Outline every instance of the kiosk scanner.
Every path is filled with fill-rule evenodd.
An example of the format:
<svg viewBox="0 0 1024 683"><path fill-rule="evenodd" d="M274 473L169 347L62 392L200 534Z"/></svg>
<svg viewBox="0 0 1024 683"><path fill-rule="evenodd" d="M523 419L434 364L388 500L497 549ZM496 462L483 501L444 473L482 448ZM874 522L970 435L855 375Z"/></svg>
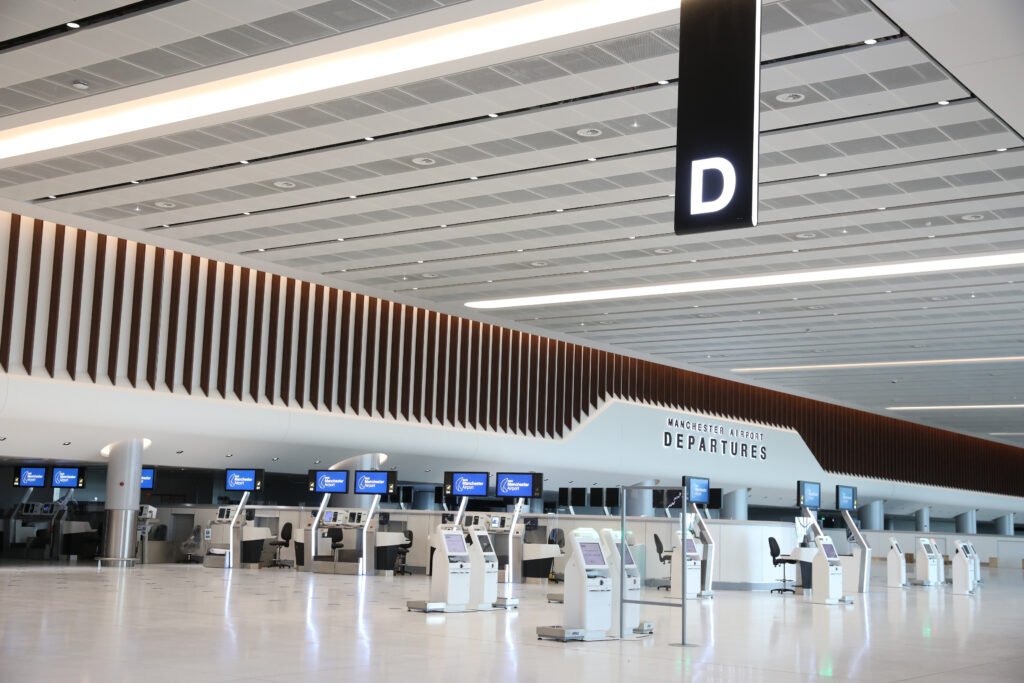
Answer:
<svg viewBox="0 0 1024 683"><path fill-rule="evenodd" d="M685 544L685 553L681 530L676 530L677 544L672 553L671 562L670 597L676 599L682 599L682 572L685 566L686 576L686 598L696 598L701 590L701 554L693 537L687 537Z"/></svg>
<svg viewBox="0 0 1024 683"><path fill-rule="evenodd" d="M462 612L466 610L470 600L471 578L471 569L469 552L461 526L454 524L439 524L431 540L434 550L431 567L431 575L428 601L407 601L407 609L411 611L434 612Z"/></svg>
<svg viewBox="0 0 1024 683"><path fill-rule="evenodd" d="M954 543L954 552L952 560L952 593L960 595L973 595L975 587L975 574L974 563L969 550L963 541L957 540Z"/></svg>
<svg viewBox="0 0 1024 683"><path fill-rule="evenodd" d="M606 528L601 530L601 538L604 543L606 557L608 561L612 584L611 634L616 637L621 633L646 634L653 633L653 622L640 622L639 605L632 603L624 603L622 609L622 625L620 629L619 601L621 596L628 600L641 600L642 594L640 572L634 560L632 550L628 544L626 545L624 563L620 552L622 541L621 531ZM624 572L624 583L622 577Z"/></svg>
<svg viewBox="0 0 1024 683"><path fill-rule="evenodd" d="M939 566L941 559L936 550L929 540L925 538L918 538L915 554L915 579L917 583L926 586L939 585Z"/></svg>
<svg viewBox="0 0 1024 683"><path fill-rule="evenodd" d="M843 572L839 557L831 537L818 535L814 538L818 551L812 562L812 602L819 604L838 604L845 601L843 595Z"/></svg>
<svg viewBox="0 0 1024 683"><path fill-rule="evenodd" d="M890 549L887 556L887 586L895 588L907 588L906 558L898 542L894 537L890 537Z"/></svg>
<svg viewBox="0 0 1024 683"><path fill-rule="evenodd" d="M497 598L498 562L490 536L484 526L475 524L468 529L471 542L469 553L471 570L470 579L470 586L469 609L476 610L493 609Z"/></svg>
<svg viewBox="0 0 1024 683"><path fill-rule="evenodd" d="M563 625L537 627L538 639L548 638L561 641L606 639L611 625L612 599L612 584L609 566L598 533L593 528L576 528L567 538L570 548L570 558L566 565L564 587Z"/></svg>

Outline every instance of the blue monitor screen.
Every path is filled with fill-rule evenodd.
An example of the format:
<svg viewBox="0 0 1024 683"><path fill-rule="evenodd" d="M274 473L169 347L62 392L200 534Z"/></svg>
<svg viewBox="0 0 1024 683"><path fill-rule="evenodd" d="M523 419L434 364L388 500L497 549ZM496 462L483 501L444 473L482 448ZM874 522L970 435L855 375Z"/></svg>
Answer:
<svg viewBox="0 0 1024 683"><path fill-rule="evenodd" d="M522 497L529 498L534 497L534 475L531 473L498 473L496 476L496 492L498 496L514 498Z"/></svg>
<svg viewBox="0 0 1024 683"><path fill-rule="evenodd" d="M355 474L355 488L354 493L359 494L388 494L388 472L382 471L357 471Z"/></svg>
<svg viewBox="0 0 1024 683"><path fill-rule="evenodd" d="M805 481L800 481L798 484L798 505L804 507L811 509L815 509L819 508L821 503L820 496L820 483Z"/></svg>
<svg viewBox="0 0 1024 683"><path fill-rule="evenodd" d="M708 504L710 492L709 479L705 478L691 477L687 477L687 497L690 503L704 504Z"/></svg>
<svg viewBox="0 0 1024 683"><path fill-rule="evenodd" d="M311 472L315 493L348 493L348 470L330 471L321 470Z"/></svg>
<svg viewBox="0 0 1024 683"><path fill-rule="evenodd" d="M46 467L21 467L16 470L18 475L15 481L15 486L28 487L40 487L46 485Z"/></svg>
<svg viewBox="0 0 1024 683"><path fill-rule="evenodd" d="M848 486L836 486L837 509L842 510L856 510L856 488Z"/></svg>
<svg viewBox="0 0 1024 683"><path fill-rule="evenodd" d="M144 468L141 470L140 487L142 489L153 489L155 480L155 470L152 468Z"/></svg>
<svg viewBox="0 0 1024 683"><path fill-rule="evenodd" d="M79 467L53 467L51 477L51 486L58 488L80 488L84 486L84 474Z"/></svg>
<svg viewBox="0 0 1024 683"><path fill-rule="evenodd" d="M226 491L256 491L262 489L262 471L253 469L228 469L226 472Z"/></svg>
<svg viewBox="0 0 1024 683"><path fill-rule="evenodd" d="M452 495L459 496L486 496L488 492L489 474L485 472L453 472L451 475L451 489Z"/></svg>

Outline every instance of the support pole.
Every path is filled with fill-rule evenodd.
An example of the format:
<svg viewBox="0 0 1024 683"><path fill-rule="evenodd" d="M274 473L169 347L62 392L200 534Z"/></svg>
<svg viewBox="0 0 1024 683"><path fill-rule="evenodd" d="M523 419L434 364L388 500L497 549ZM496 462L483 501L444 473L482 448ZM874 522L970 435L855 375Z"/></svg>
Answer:
<svg viewBox="0 0 1024 683"><path fill-rule="evenodd" d="M468 503L468 497L464 495L461 499L459 508L453 523L456 525L460 525L464 516L465 511Z"/></svg>

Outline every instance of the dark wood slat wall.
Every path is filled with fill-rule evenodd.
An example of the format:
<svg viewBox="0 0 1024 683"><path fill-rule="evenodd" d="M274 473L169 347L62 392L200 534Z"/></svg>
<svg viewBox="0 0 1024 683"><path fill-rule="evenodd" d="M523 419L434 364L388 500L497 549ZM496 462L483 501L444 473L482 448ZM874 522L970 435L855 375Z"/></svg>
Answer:
<svg viewBox="0 0 1024 683"><path fill-rule="evenodd" d="M30 375L40 362L50 377L62 376L55 358L63 352L68 377L77 379L79 359L84 353L91 381L100 382L100 358L107 359L103 381L137 387L142 362L150 387L192 393L197 364L201 391L209 397L211 379L224 399L290 405L292 401L318 409L553 438L566 436L606 400L618 398L673 409L699 410L729 418L795 428L827 471L1017 495L1024 495L1024 450L979 439L546 338L217 262L39 221L12 215L8 226L0 346L0 367L9 372L14 339L23 339L21 370ZM48 296L43 295L43 256L52 246ZM59 347L65 305L68 328L67 350ZM184 345L181 386L177 384L179 338ZM170 268L167 311L163 311L165 268ZM41 306L46 306L46 334L38 326ZM129 303L127 288L131 287L129 325L120 324ZM19 302L26 307L23 321L14 313ZM119 358L127 344L127 368ZM95 262L91 277L86 276L89 259ZM40 360L37 342L46 349Z"/></svg>

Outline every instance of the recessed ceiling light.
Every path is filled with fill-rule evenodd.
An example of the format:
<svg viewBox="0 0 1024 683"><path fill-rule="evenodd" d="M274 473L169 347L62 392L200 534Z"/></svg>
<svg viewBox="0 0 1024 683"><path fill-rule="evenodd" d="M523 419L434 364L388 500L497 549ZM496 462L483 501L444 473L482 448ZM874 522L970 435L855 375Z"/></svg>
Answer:
<svg viewBox="0 0 1024 683"><path fill-rule="evenodd" d="M242 215L245 216L251 215L250 212L243 212Z"/></svg>
<svg viewBox="0 0 1024 683"><path fill-rule="evenodd" d="M230 458L233 457L233 454L230 453L225 455L226 458Z"/></svg>
<svg viewBox="0 0 1024 683"><path fill-rule="evenodd" d="M818 177L828 177L829 174L827 172L823 172L818 174Z"/></svg>
<svg viewBox="0 0 1024 683"><path fill-rule="evenodd" d="M178 450L177 449L176 454L183 454L184 451L182 450Z"/></svg>
<svg viewBox="0 0 1024 683"><path fill-rule="evenodd" d="M493 280L487 280L487 283L493 283Z"/></svg>
<svg viewBox="0 0 1024 683"><path fill-rule="evenodd" d="M666 85L670 82L667 80L659 80L658 83L660 85Z"/></svg>
<svg viewBox="0 0 1024 683"><path fill-rule="evenodd" d="M600 136L604 133L601 129L589 127L577 129L576 133L578 136L591 138Z"/></svg>
<svg viewBox="0 0 1024 683"><path fill-rule="evenodd" d="M697 314L697 317L702 318L709 318L713 317L713 314L707 313L701 313Z"/></svg>
<svg viewBox="0 0 1024 683"><path fill-rule="evenodd" d="M422 264L425 262L422 260L418 260L417 262L418 264Z"/></svg>
<svg viewBox="0 0 1024 683"><path fill-rule="evenodd" d="M472 180L478 180L478 177L476 176L470 176L469 179Z"/></svg>
<svg viewBox="0 0 1024 683"><path fill-rule="evenodd" d="M370 136L368 136L363 138L366 141L374 141L374 138Z"/></svg>
<svg viewBox="0 0 1024 683"><path fill-rule="evenodd" d="M945 301L949 299L949 297L947 296L932 296L928 298L932 301Z"/></svg>
<svg viewBox="0 0 1024 683"><path fill-rule="evenodd" d="M468 308L493 309L632 298L789 285L889 277L893 276L980 269L1024 264L1024 251L998 254L836 268L708 280L680 282L635 287L589 290L535 296L465 302Z"/></svg>
<svg viewBox="0 0 1024 683"><path fill-rule="evenodd" d="M422 156L412 158L412 162L416 165L423 166L431 166L436 164L436 160L430 157Z"/></svg>
<svg viewBox="0 0 1024 683"><path fill-rule="evenodd" d="M663 247L661 248L657 248L653 250L653 253L661 255L669 254L674 253L672 248Z"/></svg>
<svg viewBox="0 0 1024 683"><path fill-rule="evenodd" d="M418 287L412 287L412 290L418 290Z"/></svg>
<svg viewBox="0 0 1024 683"><path fill-rule="evenodd" d="M69 28L74 29L80 28L80 24L76 22L68 22L64 25Z"/></svg>
<svg viewBox="0 0 1024 683"><path fill-rule="evenodd" d="M799 253L799 249L793 249L792 248L791 253Z"/></svg>
<svg viewBox="0 0 1024 683"><path fill-rule="evenodd" d="M49 195L48 198L51 199L56 199L56 196L54 195Z"/></svg>
<svg viewBox="0 0 1024 683"><path fill-rule="evenodd" d="M76 79L71 82L72 87L76 89L84 91L89 89L90 85L87 81L80 79Z"/></svg>
<svg viewBox="0 0 1024 683"><path fill-rule="evenodd" d="M440 228L444 228L448 227L447 224L440 224L439 226Z"/></svg>
<svg viewBox="0 0 1024 683"><path fill-rule="evenodd" d="M243 164L247 164L250 162L247 160L240 160L239 163L245 165Z"/></svg>
<svg viewBox="0 0 1024 683"><path fill-rule="evenodd" d="M998 148L994 151L999 152L1003 152L1007 151L1007 148L1003 147L1004 148Z"/></svg>
<svg viewBox="0 0 1024 683"><path fill-rule="evenodd" d="M314 464L321 464L321 460L320 459L316 459L315 461L314 459Z"/></svg>
<svg viewBox="0 0 1024 683"><path fill-rule="evenodd" d="M140 181L136 180L130 180L129 182L132 184L139 184Z"/></svg>
<svg viewBox="0 0 1024 683"><path fill-rule="evenodd" d="M349 195L349 199L351 199L353 200L358 198L358 196L356 195Z"/></svg>
<svg viewBox="0 0 1024 683"><path fill-rule="evenodd" d="M877 43L877 39L868 39L863 41L865 45L873 45Z"/></svg>
<svg viewBox="0 0 1024 683"><path fill-rule="evenodd" d="M801 232L803 233L798 233L794 236L799 239L813 239L817 237L817 233L809 232Z"/></svg>
<svg viewBox="0 0 1024 683"><path fill-rule="evenodd" d="M629 236L628 239L631 240L635 240L636 238L636 236Z"/></svg>
<svg viewBox="0 0 1024 683"><path fill-rule="evenodd" d="M279 461L280 459L280 458L276 456L272 458L272 461Z"/></svg>
<svg viewBox="0 0 1024 683"><path fill-rule="evenodd" d="M973 405L945 405L923 406L893 406L887 407L887 410L897 411L930 410L964 410L987 409L1017 409L1024 408L1024 404L975 404Z"/></svg>
<svg viewBox="0 0 1024 683"><path fill-rule="evenodd" d="M593 162L597 161L597 159L593 157L589 158L588 157L588 161Z"/></svg>
<svg viewBox="0 0 1024 683"><path fill-rule="evenodd" d="M337 240L335 241L340 242L344 242L346 238L340 237L335 239Z"/></svg>
<svg viewBox="0 0 1024 683"><path fill-rule="evenodd" d="M63 442L63 444L64 446L68 446L72 444L71 443L70 441L67 441Z"/></svg>
<svg viewBox="0 0 1024 683"><path fill-rule="evenodd" d="M811 305L806 307L809 310L823 310L825 306L821 305Z"/></svg>
<svg viewBox="0 0 1024 683"><path fill-rule="evenodd" d="M175 203L164 200L154 202L154 205L159 208L169 209L176 207Z"/></svg>
<svg viewBox="0 0 1024 683"><path fill-rule="evenodd" d="M264 252L267 250L264 248L258 248L258 252Z"/></svg>
<svg viewBox="0 0 1024 683"><path fill-rule="evenodd" d="M533 261L529 264L534 267L545 267L549 265L548 262L544 261Z"/></svg>
<svg viewBox="0 0 1024 683"><path fill-rule="evenodd" d="M966 214L960 217L963 219L961 220L973 222L982 220L986 217L982 214Z"/></svg>
<svg viewBox="0 0 1024 683"><path fill-rule="evenodd" d="M884 211L888 208L886 207L878 207L877 210L880 211Z"/></svg>
<svg viewBox="0 0 1024 683"><path fill-rule="evenodd" d="M294 182L286 180L280 180L278 181L274 181L273 184L276 187L283 189L291 189L297 186Z"/></svg>
<svg viewBox="0 0 1024 683"><path fill-rule="evenodd" d="M424 273L420 276L425 279L434 279L440 276L437 275L439 274L433 273Z"/></svg>
<svg viewBox="0 0 1024 683"><path fill-rule="evenodd" d="M807 97L803 93L793 92L787 92L776 95L775 99L781 103L791 104L803 101Z"/></svg>
<svg viewBox="0 0 1024 683"><path fill-rule="evenodd" d="M559 209L554 210L559 213L564 211L564 209L559 208Z"/></svg>
<svg viewBox="0 0 1024 683"><path fill-rule="evenodd" d="M489 112L488 117L493 118L497 118L499 114L495 113L490 113Z"/></svg>
<svg viewBox="0 0 1024 683"><path fill-rule="evenodd" d="M946 100L941 100L936 104L943 106L948 105L950 101Z"/></svg>

